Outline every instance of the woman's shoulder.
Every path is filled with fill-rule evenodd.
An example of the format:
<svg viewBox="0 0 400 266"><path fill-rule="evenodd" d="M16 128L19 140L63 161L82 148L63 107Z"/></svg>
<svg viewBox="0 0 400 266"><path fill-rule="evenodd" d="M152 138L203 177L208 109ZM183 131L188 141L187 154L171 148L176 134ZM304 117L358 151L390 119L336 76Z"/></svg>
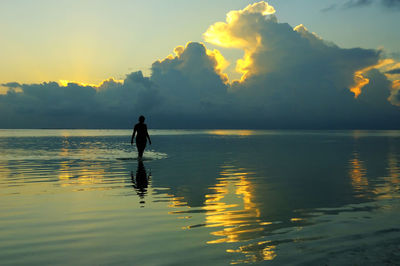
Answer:
<svg viewBox="0 0 400 266"><path fill-rule="evenodd" d="M136 128L147 128L147 125L143 123L138 123L133 127Z"/></svg>

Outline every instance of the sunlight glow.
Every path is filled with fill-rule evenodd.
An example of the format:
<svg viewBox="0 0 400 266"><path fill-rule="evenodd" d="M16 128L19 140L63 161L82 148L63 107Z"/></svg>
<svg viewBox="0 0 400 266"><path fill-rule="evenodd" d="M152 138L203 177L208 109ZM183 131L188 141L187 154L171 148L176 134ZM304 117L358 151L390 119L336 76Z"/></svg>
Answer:
<svg viewBox="0 0 400 266"><path fill-rule="evenodd" d="M240 80L237 80L238 82L242 82L246 80L248 77L250 73L250 68L253 64L253 61L252 56L256 48L249 50L245 50L245 53L243 58L236 61L236 69L235 67L236 72L240 73L242 75L241 76Z"/></svg>
<svg viewBox="0 0 400 266"><path fill-rule="evenodd" d="M252 56L257 49L261 44L262 38L258 32L252 32L243 37L240 32L240 16L250 14L259 14L260 17L264 17L275 13L275 8L263 1L252 4L241 10L230 11L226 17L226 22L217 22L210 26L203 35L205 41L221 47L229 48L244 49L244 57L236 61L236 72L241 74L241 80L234 80L237 82L242 82L249 76L250 68L253 64Z"/></svg>
<svg viewBox="0 0 400 266"><path fill-rule="evenodd" d="M222 77L224 82L227 83L229 82L227 74L223 73L223 72L229 65L229 63L222 55L217 49L212 50L206 49L206 52L208 56L214 60L215 64L215 71Z"/></svg>
<svg viewBox="0 0 400 266"><path fill-rule="evenodd" d="M207 30L203 35L203 36L206 41L222 47L233 48L243 48L251 46L251 44L255 41L246 39L240 38L235 34L234 29L235 25L242 14L253 14L257 13L263 16L274 14L276 12L274 7L263 1L257 3L251 4L241 10L234 10L227 13L226 18L226 22L218 22L210 26Z"/></svg>
<svg viewBox="0 0 400 266"><path fill-rule="evenodd" d="M207 31L203 34L203 39L204 37L205 41L219 46L221 47L230 48L243 48L247 46L248 46L248 42L246 40L232 36L231 32L230 32L227 24L222 22L218 22L213 25L209 27Z"/></svg>
<svg viewBox="0 0 400 266"><path fill-rule="evenodd" d="M368 66L368 68L357 71L354 74L354 80L355 84L354 86L350 88L350 91L354 93L354 97L357 98L361 93L362 88L369 83L369 79L364 77L363 74L369 70L370 69Z"/></svg>
<svg viewBox="0 0 400 266"><path fill-rule="evenodd" d="M70 84L76 84L80 86L87 87L87 86L92 87L97 87L101 85L99 85L86 83L74 81L68 80L59 80L59 85L63 87L67 87L69 83Z"/></svg>
<svg viewBox="0 0 400 266"><path fill-rule="evenodd" d="M350 91L354 93L354 97L356 98L361 94L362 90L362 89L365 85L369 84L369 79L365 77L365 74L372 69L376 68L377 69L381 69L388 65L388 64L392 64L394 62L393 59L384 59L379 61L377 64L369 66L360 70L356 71L354 74L354 84L350 89Z"/></svg>

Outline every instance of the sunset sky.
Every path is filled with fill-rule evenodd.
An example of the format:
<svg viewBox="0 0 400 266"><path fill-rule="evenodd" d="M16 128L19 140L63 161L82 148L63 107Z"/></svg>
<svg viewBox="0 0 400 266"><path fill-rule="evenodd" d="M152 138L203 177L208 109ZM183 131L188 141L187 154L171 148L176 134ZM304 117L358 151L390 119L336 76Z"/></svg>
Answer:
<svg viewBox="0 0 400 266"><path fill-rule="evenodd" d="M361 123L359 127L393 128L399 115L400 65L400 35L398 29L400 21L400 1L394 0L322 0L292 0L263 2L238 0L203 1L121 1L43 1L4 0L0 4L0 85L0 121L3 127L91 127L124 127L124 118L117 123L102 124L100 117L93 119L91 104L105 117L110 114L107 110L135 115L138 111L155 117L155 121L166 121L176 114L177 103L185 102L178 109L185 110L182 122L193 119L187 126L194 127L233 127L232 115L245 122L236 127L264 128L264 122L279 127L303 127L295 121L303 121L306 128L315 121L332 121L321 127L350 128L355 120ZM56 106L61 117L54 117L54 111L45 100L57 101L60 96L64 102ZM250 117L261 112L268 115L262 116L262 122L247 123ZM337 101L340 110L322 104L328 99ZM219 122L207 124L209 115L215 116ZM351 99L338 92L345 90L351 92ZM149 108L148 100L153 104L158 99L157 108ZM48 123L36 123L49 115ZM378 124L369 120L371 113ZM290 118L287 125L281 120L286 118ZM324 113L329 114L329 119L324 119ZM159 127L169 126L160 122ZM125 89L130 93L127 99ZM85 121L93 121L89 126Z"/></svg>
<svg viewBox="0 0 400 266"><path fill-rule="evenodd" d="M0 83L16 81L26 83L47 81L70 80L86 83L98 83L110 77L121 79L128 73L141 69L147 75L153 61L166 57L177 45L184 45L189 41L204 41L202 35L210 25L218 21L223 21L227 12L240 9L256 1L234 0L211 1L207 0L197 1L178 0L170 1L130 1L104 1L60 0L54 1L6 0L0 2L0 28L1 38L0 47L1 58ZM400 22L400 8L397 13L394 7L387 8L378 1L370 5L350 8L345 7L346 1L317 0L268 1L275 9L280 22L286 22L293 26L302 24L326 40L331 41L344 48L360 47L367 48L384 48L387 53L400 53L400 35L397 27ZM234 60L241 55L240 51L232 51L219 48L228 61Z"/></svg>

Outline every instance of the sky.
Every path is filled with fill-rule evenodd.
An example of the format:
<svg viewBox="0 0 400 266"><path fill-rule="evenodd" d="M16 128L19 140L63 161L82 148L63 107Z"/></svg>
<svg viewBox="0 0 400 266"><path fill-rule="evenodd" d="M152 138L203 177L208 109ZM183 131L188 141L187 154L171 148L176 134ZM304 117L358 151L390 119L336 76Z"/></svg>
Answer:
<svg viewBox="0 0 400 266"><path fill-rule="evenodd" d="M400 21L400 0L324 0L246 1L242 0L200 1L121 1L43 1L2 0L0 4L0 128L129 128L138 115L145 114L153 127L160 128L344 128L399 128L400 114L400 36L397 26Z"/></svg>

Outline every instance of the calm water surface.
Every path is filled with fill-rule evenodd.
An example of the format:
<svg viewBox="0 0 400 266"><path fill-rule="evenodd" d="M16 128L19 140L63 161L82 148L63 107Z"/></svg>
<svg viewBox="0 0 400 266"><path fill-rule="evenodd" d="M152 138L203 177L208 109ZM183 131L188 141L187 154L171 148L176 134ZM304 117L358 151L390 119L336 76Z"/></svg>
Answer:
<svg viewBox="0 0 400 266"><path fill-rule="evenodd" d="M328 258L355 263L361 254L368 254L367 262L383 256L380 248L400 245L400 131L269 131L231 130L156 130L150 132L153 143L146 152L143 163L137 162L135 148L130 145L130 130L0 130L0 264L67 264L90 265L118 264L141 265L217 265L259 263L268 265L283 264L329 264Z"/></svg>

